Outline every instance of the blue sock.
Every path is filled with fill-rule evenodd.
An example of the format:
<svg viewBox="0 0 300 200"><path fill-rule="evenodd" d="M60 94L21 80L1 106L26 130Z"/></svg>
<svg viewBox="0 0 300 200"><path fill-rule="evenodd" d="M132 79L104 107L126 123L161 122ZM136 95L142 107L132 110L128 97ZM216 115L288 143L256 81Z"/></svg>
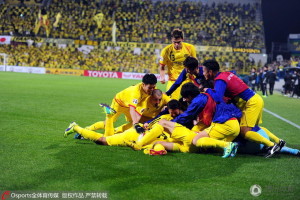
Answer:
<svg viewBox="0 0 300 200"><path fill-rule="evenodd" d="M297 155L297 153L300 151L298 149L294 149L287 147L284 146L280 151L280 153L284 153L288 154Z"/></svg>

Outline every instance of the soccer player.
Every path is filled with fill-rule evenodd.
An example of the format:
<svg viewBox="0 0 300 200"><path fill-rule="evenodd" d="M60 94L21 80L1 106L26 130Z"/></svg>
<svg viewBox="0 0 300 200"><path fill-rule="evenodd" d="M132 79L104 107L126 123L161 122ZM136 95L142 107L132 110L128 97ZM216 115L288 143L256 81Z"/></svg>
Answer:
<svg viewBox="0 0 300 200"><path fill-rule="evenodd" d="M238 143L239 148L238 149L238 153L253 154L265 153L267 149L263 144L261 144L249 141L239 137L234 140ZM272 140L273 137L274 139L274 135L267 129L263 127L258 126L254 126L252 130L258 133L264 137L270 140ZM284 146L279 152L279 153L288 154L294 155L300 157L300 150L291 148Z"/></svg>
<svg viewBox="0 0 300 200"><path fill-rule="evenodd" d="M195 57L189 56L184 60L183 64L184 68L174 83L166 93L169 97L175 90L176 92L177 88L184 84L184 83L188 77L189 77L196 86L200 87L201 83L205 80L205 78L203 74L203 70L202 67L199 66L199 62L198 61Z"/></svg>
<svg viewBox="0 0 300 200"><path fill-rule="evenodd" d="M183 31L179 29L174 29L171 34L171 36L172 44L171 44L167 46L162 50L159 65L160 63L160 80L162 84L165 84L166 80L165 81L166 66L168 69L168 74L169 78L166 89L167 91L171 87L178 77L181 72L184 68L183 63L186 57L191 56L196 57L196 51L194 46L190 44L186 43L183 42L184 38ZM171 98L174 99L179 99L180 95L180 88L177 88L172 94Z"/></svg>
<svg viewBox="0 0 300 200"><path fill-rule="evenodd" d="M101 145L118 146L127 146L127 141L136 141L140 138L140 134L138 134L134 128L131 128L122 133L113 135L111 136L107 136L107 137L103 134L92 131L88 129L85 129L79 126L74 122L69 125L69 127L65 130L64 137L66 137L75 132L79 133L81 135L86 139L93 141L97 144ZM165 119L169 120L179 115L180 111L179 110L179 105L177 100L171 100L167 105L169 113L169 114L162 115L159 119ZM158 140L160 141L169 139L168 134L164 134L162 131L159 135L148 143L144 144L147 145L151 145L152 142ZM151 131L152 126L158 121L154 121L149 124L149 129L151 130L146 130L145 136L150 131ZM152 150L149 154L165 154L165 151L161 151L157 152Z"/></svg>
<svg viewBox="0 0 300 200"><path fill-rule="evenodd" d="M113 124L123 112L125 116L127 121L131 123L125 128L129 128L133 124L138 132L142 132L142 129L138 123L141 117L136 111L136 106L140 103L146 100L152 93L156 86L157 80L156 76L153 74L145 74L142 80L142 83L129 87L116 94L109 109L106 107L106 118L105 122L101 121L94 124L88 127L88 129L93 130L104 129L105 126L105 131L104 135L109 136L114 134L114 128Z"/></svg>
<svg viewBox="0 0 300 200"><path fill-rule="evenodd" d="M272 142L251 129L262 122L262 115L264 103L261 97L253 91L239 78L231 72L219 72L220 68L218 62L214 60L208 60L203 63L203 74L207 80L214 80L214 89L207 88L206 91L209 94L216 100L223 99L224 96L229 98L237 102L236 104L242 111L242 117L240 121L241 134L244 138L254 142L261 143L270 148L266 156L267 158L272 156L276 152L280 151L280 150L285 144L285 142L277 137L275 138L275 142Z"/></svg>

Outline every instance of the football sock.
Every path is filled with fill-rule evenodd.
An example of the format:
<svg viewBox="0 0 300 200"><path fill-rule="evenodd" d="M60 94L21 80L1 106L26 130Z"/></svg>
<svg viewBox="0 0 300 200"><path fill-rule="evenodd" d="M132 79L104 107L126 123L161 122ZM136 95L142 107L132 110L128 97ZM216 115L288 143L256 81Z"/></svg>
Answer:
<svg viewBox="0 0 300 200"><path fill-rule="evenodd" d="M152 142L160 135L163 133L164 127L157 123L148 131L147 130L144 136L143 136L141 140L137 141L137 144L141 146L143 146Z"/></svg>
<svg viewBox="0 0 300 200"><path fill-rule="evenodd" d="M201 138L196 141L196 145L194 146L205 148L213 147L215 148L217 147L222 148L226 148L229 144L229 142L226 142L222 140L218 140L213 138L205 137L203 137Z"/></svg>
<svg viewBox="0 0 300 200"><path fill-rule="evenodd" d="M114 135L114 123L113 125L114 120L112 116L108 115L107 115L105 123L105 131L104 135L105 137Z"/></svg>
<svg viewBox="0 0 300 200"><path fill-rule="evenodd" d="M278 144L280 140L279 138L272 133L267 129L263 127L260 126L260 128L264 130L267 134L269 137L271 141L273 141Z"/></svg>
<svg viewBox="0 0 300 200"><path fill-rule="evenodd" d="M97 132L86 129L83 128L77 125L75 127L74 125L74 130L81 135L86 139L93 140L91 141L96 141L100 138L103 137L103 134L97 133Z"/></svg>
<svg viewBox="0 0 300 200"><path fill-rule="evenodd" d="M104 129L105 128L105 124L104 121L101 121L97 122L85 128L92 131L93 131L101 129Z"/></svg>
<svg viewBox="0 0 300 200"><path fill-rule="evenodd" d="M274 143L262 136L258 133L253 131L248 131L247 133L246 131L245 138L245 139L258 143L264 144L266 146L270 147L275 145Z"/></svg>
<svg viewBox="0 0 300 200"><path fill-rule="evenodd" d="M284 153L288 154L297 155L299 151L298 149L295 149L287 147L284 146L280 151L280 153Z"/></svg>
<svg viewBox="0 0 300 200"><path fill-rule="evenodd" d="M114 133L116 134L117 133L121 133L127 130L132 127L132 122L128 122L130 123L124 124L114 129Z"/></svg>

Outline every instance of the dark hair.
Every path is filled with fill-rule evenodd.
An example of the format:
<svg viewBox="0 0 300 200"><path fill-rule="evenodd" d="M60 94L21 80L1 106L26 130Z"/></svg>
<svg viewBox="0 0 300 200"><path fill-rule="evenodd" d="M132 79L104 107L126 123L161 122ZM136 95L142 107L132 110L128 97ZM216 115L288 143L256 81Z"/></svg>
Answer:
<svg viewBox="0 0 300 200"><path fill-rule="evenodd" d="M198 61L195 57L189 56L184 60L184 61L183 63L184 67L188 68L190 70L194 70L199 66L199 62Z"/></svg>
<svg viewBox="0 0 300 200"><path fill-rule="evenodd" d="M213 70L211 71L216 72L220 70L220 68L219 63L215 60L208 60L204 62L203 65L204 66L209 70Z"/></svg>
<svg viewBox="0 0 300 200"><path fill-rule="evenodd" d="M179 109L180 107L179 101L174 99L170 100L167 104L168 109Z"/></svg>
<svg viewBox="0 0 300 200"><path fill-rule="evenodd" d="M181 39L179 38L183 39L184 37L183 31L179 29L174 29L171 34L171 37L177 39Z"/></svg>
<svg viewBox="0 0 300 200"><path fill-rule="evenodd" d="M188 102L184 101L182 97L178 100L180 105L180 110L184 111L187 110L188 106Z"/></svg>
<svg viewBox="0 0 300 200"><path fill-rule="evenodd" d="M153 74L145 74L142 80L143 83L147 85L148 84L149 84L153 85L157 83L157 79L155 75Z"/></svg>
<svg viewBox="0 0 300 200"><path fill-rule="evenodd" d="M187 83L183 85L181 89L181 96L184 98L190 97L194 98L200 94L199 88L192 83Z"/></svg>

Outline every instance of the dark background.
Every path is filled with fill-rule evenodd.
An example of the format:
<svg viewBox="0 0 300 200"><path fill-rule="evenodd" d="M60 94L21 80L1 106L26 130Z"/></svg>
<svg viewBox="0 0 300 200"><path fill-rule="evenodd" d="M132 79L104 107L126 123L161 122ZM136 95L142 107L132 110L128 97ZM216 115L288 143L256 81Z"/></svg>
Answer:
<svg viewBox="0 0 300 200"><path fill-rule="evenodd" d="M291 33L296 33L300 34L300 0L262 0L262 10L266 42L267 52L269 54L271 50L272 41L273 42L287 43L288 35Z"/></svg>

